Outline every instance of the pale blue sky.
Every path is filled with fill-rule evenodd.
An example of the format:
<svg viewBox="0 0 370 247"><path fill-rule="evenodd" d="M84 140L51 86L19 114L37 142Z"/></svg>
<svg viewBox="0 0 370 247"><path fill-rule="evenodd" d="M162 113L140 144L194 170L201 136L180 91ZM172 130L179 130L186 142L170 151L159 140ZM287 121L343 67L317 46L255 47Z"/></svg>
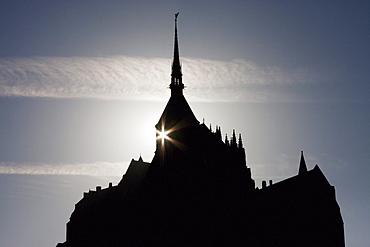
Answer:
<svg viewBox="0 0 370 247"><path fill-rule="evenodd" d="M0 1L0 223L1 246L53 246L65 240L65 225L82 193L99 185L106 187L110 181L117 183L131 159L142 155L147 162L152 159L155 146L155 126L169 97L170 70L173 47L173 14L179 11L179 29L180 55L183 65L185 95L197 118L213 126L220 125L223 133L231 134L233 129L242 135L252 173L259 187L262 179L278 181L297 174L300 152L304 151L309 170L317 163L335 189L345 224L347 246L366 247L370 241L368 230L370 226L369 110L370 76L370 3L363 1L113 1L15 1Z"/></svg>

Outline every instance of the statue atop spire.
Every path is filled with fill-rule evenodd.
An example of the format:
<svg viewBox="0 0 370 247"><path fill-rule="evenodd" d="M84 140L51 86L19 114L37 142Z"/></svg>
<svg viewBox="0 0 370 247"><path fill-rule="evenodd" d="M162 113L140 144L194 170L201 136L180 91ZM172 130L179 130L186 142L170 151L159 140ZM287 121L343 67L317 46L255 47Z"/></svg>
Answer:
<svg viewBox="0 0 370 247"><path fill-rule="evenodd" d="M182 77L181 66L179 56L179 49L177 31L177 20L179 13L179 12L175 14L175 30L174 49L174 53L172 65L171 82L170 87L171 91L171 95L178 94L182 94L182 90L184 89L184 85L182 82Z"/></svg>

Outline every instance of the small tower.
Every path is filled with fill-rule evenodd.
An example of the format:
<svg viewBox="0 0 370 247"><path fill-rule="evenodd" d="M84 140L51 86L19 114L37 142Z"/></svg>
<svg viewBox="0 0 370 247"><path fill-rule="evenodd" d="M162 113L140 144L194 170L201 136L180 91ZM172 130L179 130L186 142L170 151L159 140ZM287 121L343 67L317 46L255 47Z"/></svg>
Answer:
<svg viewBox="0 0 370 247"><path fill-rule="evenodd" d="M239 134L239 138L238 145L239 148L243 148L243 144L241 134Z"/></svg>
<svg viewBox="0 0 370 247"><path fill-rule="evenodd" d="M307 168L303 153L303 151L301 151L301 157L300 162L298 175L302 175L306 173L307 173Z"/></svg>
<svg viewBox="0 0 370 247"><path fill-rule="evenodd" d="M198 126L199 122L196 118L185 98L183 93L184 85L182 81L182 74L179 53L179 44L177 32L177 23L178 13L175 14L174 49L172 65L171 82L169 86L171 92L171 96L158 122L155 126L156 130L156 149L155 156L153 159L153 163L159 163L162 165L167 162L170 163L169 160L174 157L174 152L181 152L180 147L183 143L185 136L184 131L189 128Z"/></svg>
<svg viewBox="0 0 370 247"><path fill-rule="evenodd" d="M219 125L216 129L216 136L221 140L222 139L221 128Z"/></svg>
<svg viewBox="0 0 370 247"><path fill-rule="evenodd" d="M235 131L235 130L234 128L231 140L231 146L233 147L237 147L237 141Z"/></svg>

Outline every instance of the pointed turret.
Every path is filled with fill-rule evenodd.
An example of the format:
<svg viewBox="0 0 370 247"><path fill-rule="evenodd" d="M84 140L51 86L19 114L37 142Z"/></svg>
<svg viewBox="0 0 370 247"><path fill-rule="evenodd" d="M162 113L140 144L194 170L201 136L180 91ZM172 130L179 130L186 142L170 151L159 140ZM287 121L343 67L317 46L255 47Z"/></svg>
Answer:
<svg viewBox="0 0 370 247"><path fill-rule="evenodd" d="M174 52L172 65L171 82L170 87L171 91L171 95L178 94L182 94L182 90L184 89L184 85L182 82L182 74L180 61L179 54L178 35L177 34L177 18L179 14L178 12L176 15L175 13L175 31L174 48Z"/></svg>
<svg viewBox="0 0 370 247"><path fill-rule="evenodd" d="M237 147L237 141L235 131L235 130L234 128L231 140L231 146L236 147Z"/></svg>
<svg viewBox="0 0 370 247"><path fill-rule="evenodd" d="M229 145L229 141L226 133L225 136L225 143L228 147Z"/></svg>
<svg viewBox="0 0 370 247"><path fill-rule="evenodd" d="M221 128L219 125L216 130L216 136L221 140L222 139Z"/></svg>
<svg viewBox="0 0 370 247"><path fill-rule="evenodd" d="M243 148L243 144L241 134L239 134L239 139L238 146L239 148Z"/></svg>
<svg viewBox="0 0 370 247"><path fill-rule="evenodd" d="M307 173L307 168L303 153L303 151L301 151L301 158L300 162L298 175L301 175Z"/></svg>

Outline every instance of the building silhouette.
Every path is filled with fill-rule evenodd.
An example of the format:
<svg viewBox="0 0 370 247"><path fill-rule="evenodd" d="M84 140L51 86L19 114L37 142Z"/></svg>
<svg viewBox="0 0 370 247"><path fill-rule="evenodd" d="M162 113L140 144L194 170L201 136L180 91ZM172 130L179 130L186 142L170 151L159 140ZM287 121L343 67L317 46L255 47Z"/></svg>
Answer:
<svg viewBox="0 0 370 247"><path fill-rule="evenodd" d="M109 246L331 246L344 246L344 226L339 207L336 201L335 191L317 165L308 171L302 151L297 175L274 184L270 180L268 185L264 180L261 188L256 188L250 169L246 164L246 158L241 135L236 135L235 131L228 137L223 138L219 125L213 130L197 120L183 94L184 87L181 68L177 31L177 13L175 23L174 53L170 86L171 96L156 126L157 133L155 154L151 162L144 162L141 157L137 160L132 160L127 171L118 185L114 186L110 183L108 188L96 187L96 191L86 192L81 200L76 204L67 226L66 242L57 244L58 247Z"/></svg>

